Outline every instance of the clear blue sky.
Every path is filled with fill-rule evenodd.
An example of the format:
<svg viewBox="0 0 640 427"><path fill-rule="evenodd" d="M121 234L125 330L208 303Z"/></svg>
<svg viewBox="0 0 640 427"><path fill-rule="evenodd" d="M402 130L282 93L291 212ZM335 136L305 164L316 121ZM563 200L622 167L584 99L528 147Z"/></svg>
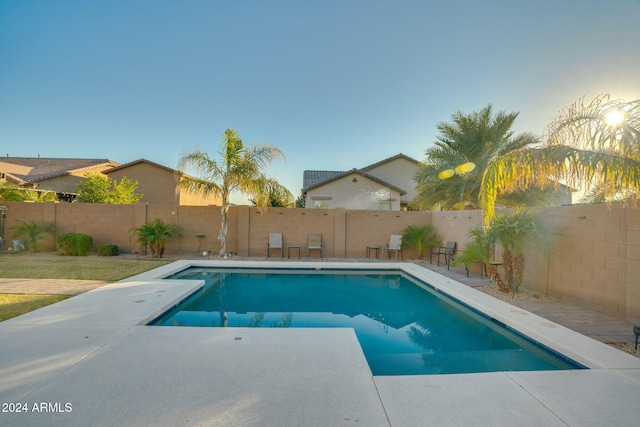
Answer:
<svg viewBox="0 0 640 427"><path fill-rule="evenodd" d="M146 1L0 0L0 156L107 158L122 163L144 158L174 168L181 153L198 145L214 156L226 128L234 128L246 143L270 143L283 149L289 161L276 163L269 171L298 196L304 169L345 170L362 167L401 152L420 160L437 135L436 123L449 120L457 109L470 114L492 102L496 110L520 111L515 130L541 134L546 124L563 108L583 97L590 99L602 93L629 100L640 99L640 0L404 0L298 0L282 1L150 0Z"/></svg>

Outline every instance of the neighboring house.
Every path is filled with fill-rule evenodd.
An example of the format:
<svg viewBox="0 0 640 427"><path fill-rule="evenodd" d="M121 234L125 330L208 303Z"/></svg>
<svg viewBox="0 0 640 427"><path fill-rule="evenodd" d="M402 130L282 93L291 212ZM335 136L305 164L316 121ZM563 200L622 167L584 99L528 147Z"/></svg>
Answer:
<svg viewBox="0 0 640 427"><path fill-rule="evenodd" d="M144 195L139 203L201 206L214 205L220 205L221 201L219 197L199 195L177 188L177 179L175 175L175 170L145 159L137 160L126 164L122 164L106 159L36 158L12 157L0 158L0 183L10 183L19 187L40 190L54 191L60 201L75 201L77 194L77 187L80 181L85 178L87 174L103 174L116 181L120 181L124 176L133 181L138 181L136 193Z"/></svg>
<svg viewBox="0 0 640 427"><path fill-rule="evenodd" d="M419 162L403 154L399 154L360 169L354 169L347 171L332 171L310 170L304 171L302 192L306 208L335 208L381 210L406 210L409 203L416 193L413 177L419 168Z"/></svg>
<svg viewBox="0 0 640 427"><path fill-rule="evenodd" d="M87 173L99 174L105 170L119 165L119 163L106 159L43 158L7 157L0 158L0 182L11 183L19 187L40 190L47 190L56 192L60 200L71 200L75 198L77 185L83 179Z"/></svg>
<svg viewBox="0 0 640 427"><path fill-rule="evenodd" d="M186 191L177 187L177 180L174 169L159 164L145 159L140 159L105 170L103 173L113 180L120 181L124 176L133 181L138 181L138 186L135 192L143 195L139 203L200 206L215 205L220 205L221 201L220 197L210 196L204 196Z"/></svg>

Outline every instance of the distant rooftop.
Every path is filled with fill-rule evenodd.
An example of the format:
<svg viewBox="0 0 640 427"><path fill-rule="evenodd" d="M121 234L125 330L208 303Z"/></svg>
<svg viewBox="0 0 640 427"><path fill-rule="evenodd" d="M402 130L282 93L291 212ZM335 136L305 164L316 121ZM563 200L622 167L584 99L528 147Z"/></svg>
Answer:
<svg viewBox="0 0 640 427"><path fill-rule="evenodd" d="M331 180L336 177L344 174L346 171L335 171L313 170L305 170L303 173L303 188L307 188L312 187L320 183Z"/></svg>
<svg viewBox="0 0 640 427"><path fill-rule="evenodd" d="M319 185L319 184L329 182L343 175L351 173L358 173L368 178L382 183L395 189L399 190L403 195L407 192L370 175L366 172L372 169L383 164L399 158L405 159L417 164L420 163L416 160L401 153L400 153L390 157L359 169L354 168L348 171L337 171L315 170L305 170L303 173L303 191L313 188Z"/></svg>
<svg viewBox="0 0 640 427"><path fill-rule="evenodd" d="M0 172L6 173L7 177L21 184L30 183L35 183L44 180L66 175L86 169L92 168L103 165L106 167L116 166L120 164L108 159L87 159L65 158L51 158L7 157L2 157L0 160Z"/></svg>

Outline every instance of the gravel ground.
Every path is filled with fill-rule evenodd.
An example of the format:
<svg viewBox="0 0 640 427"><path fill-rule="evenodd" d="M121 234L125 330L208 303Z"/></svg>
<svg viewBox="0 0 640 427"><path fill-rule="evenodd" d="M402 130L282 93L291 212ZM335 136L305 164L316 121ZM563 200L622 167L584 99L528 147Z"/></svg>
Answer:
<svg viewBox="0 0 640 427"><path fill-rule="evenodd" d="M516 301L538 300L540 301L551 300L554 298L550 298L541 293L531 293L526 291L513 294L509 293L505 293L498 290L495 284L480 286L474 286L474 288L490 295L496 298L507 302ZM640 358L640 345L636 351L635 347L635 343L606 343L613 347L637 357Z"/></svg>
<svg viewBox="0 0 640 427"><path fill-rule="evenodd" d="M620 350L640 358L640 343L637 351L635 348L635 343L606 343L609 345Z"/></svg>
<svg viewBox="0 0 640 427"><path fill-rule="evenodd" d="M491 285L475 286L471 286L476 289L488 294L496 298L507 302L514 301L519 301L536 300L543 301L552 299L539 292L531 293L527 291L522 291L515 293L507 293L499 291L495 284L489 284Z"/></svg>

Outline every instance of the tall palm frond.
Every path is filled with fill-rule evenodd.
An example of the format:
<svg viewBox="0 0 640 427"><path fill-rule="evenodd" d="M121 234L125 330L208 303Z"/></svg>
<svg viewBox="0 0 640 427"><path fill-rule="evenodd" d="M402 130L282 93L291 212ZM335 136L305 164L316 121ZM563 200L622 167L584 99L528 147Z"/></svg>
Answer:
<svg viewBox="0 0 640 427"><path fill-rule="evenodd" d="M174 224L166 223L159 218L154 218L153 220L149 221L142 225L131 229L130 232L135 235L139 244L144 248L150 247L152 257L162 258L165 250L165 242L175 234L180 234L180 229L176 226Z"/></svg>
<svg viewBox="0 0 640 427"><path fill-rule="evenodd" d="M618 203L625 202L621 196L607 197L607 194L614 194L617 192L612 190L614 189L609 188L603 183L596 183L590 190L583 195L579 201L579 203L584 204L604 204L614 202Z"/></svg>
<svg viewBox="0 0 640 427"><path fill-rule="evenodd" d="M480 207L480 194L483 172L492 159L513 151L540 143L539 137L529 133L514 134L511 128L519 113L494 112L490 104L479 111L469 114L465 114L459 111L452 116L453 123L439 123L437 128L441 132L433 146L425 151L426 159L414 177L417 184L417 195L413 202L416 206L427 209L437 206L444 210ZM438 173L468 162L474 163L475 167L473 171L460 175L455 175L447 179L441 179ZM503 200L505 205L520 204L527 198L521 192L515 191ZM548 196L552 193L549 188L542 192L544 202L548 201Z"/></svg>
<svg viewBox="0 0 640 427"><path fill-rule="evenodd" d="M224 256L226 252L226 244L228 221L228 213L231 193L237 191L253 197L258 208L265 208L270 201L268 196L270 192L292 201L294 196L274 179L266 177L264 170L274 161L279 158L286 160L282 151L277 147L267 144L263 144L246 147L234 129L226 129L221 143L220 160L213 159L204 151L198 147L191 151L184 151L178 162L177 173L180 187L192 192L220 197L222 204L221 208L222 218L219 238L221 242L220 256ZM187 171L192 172L188 176Z"/></svg>
<svg viewBox="0 0 640 427"><path fill-rule="evenodd" d="M586 106L582 99L561 111L558 117L547 127L546 142L550 145L568 145L592 151L606 151L618 153L624 156L637 157L640 153L640 100L631 101L611 100L609 95L600 95ZM610 120L614 115L618 119L614 121Z"/></svg>
<svg viewBox="0 0 640 427"><path fill-rule="evenodd" d="M495 235L485 233L481 227L473 228L469 233L469 238L465 245L463 250L455 257L454 265L458 265L463 264L467 265L471 263L479 261L487 265L492 261L492 253L495 242Z"/></svg>
<svg viewBox="0 0 640 427"><path fill-rule="evenodd" d="M417 251L419 259L423 259L425 251L429 248L435 246L439 246L441 243L441 239L436 234L431 224L426 225L410 225L401 231L403 231L402 246L406 246L414 248Z"/></svg>
<svg viewBox="0 0 640 427"><path fill-rule="evenodd" d="M291 207L294 206L295 200L293 194L285 187L273 178L270 178L263 174L255 183L254 196L250 201L254 203L258 208L261 211L269 206Z"/></svg>
<svg viewBox="0 0 640 427"><path fill-rule="evenodd" d="M481 202L485 212L485 225L489 225L496 214L495 207L501 194L517 188L521 189L547 186L553 183L562 182L576 190L597 191L600 200L609 202L616 200L636 202L640 195L640 100L629 102L615 101L609 102L607 95L598 97L586 107L582 102L574 104L550 125L545 146L518 150L493 159L487 167L482 179ZM606 117L613 112L620 113L620 123L609 123Z"/></svg>
<svg viewBox="0 0 640 427"><path fill-rule="evenodd" d="M57 200L57 196L55 192L48 190L39 190L31 188L23 188L5 184L6 183L0 183L0 201L27 201L34 202L55 201Z"/></svg>

